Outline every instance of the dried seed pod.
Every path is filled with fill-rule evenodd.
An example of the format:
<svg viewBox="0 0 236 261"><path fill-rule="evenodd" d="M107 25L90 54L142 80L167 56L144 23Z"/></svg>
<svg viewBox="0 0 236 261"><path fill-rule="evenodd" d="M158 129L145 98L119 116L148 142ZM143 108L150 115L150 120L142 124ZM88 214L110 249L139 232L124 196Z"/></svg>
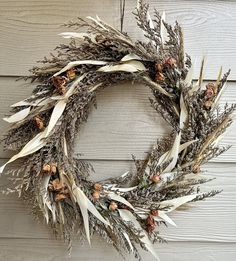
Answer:
<svg viewBox="0 0 236 261"><path fill-rule="evenodd" d="M60 86L57 90L60 95L64 95L66 92L66 88L63 84L62 86Z"/></svg>
<svg viewBox="0 0 236 261"><path fill-rule="evenodd" d="M66 195L70 194L69 193L69 192L68 188L64 187L64 189L60 192Z"/></svg>
<svg viewBox="0 0 236 261"><path fill-rule="evenodd" d="M170 57L166 59L164 63L164 64L168 64L168 65L172 66L176 65L176 59L175 59L171 57Z"/></svg>
<svg viewBox="0 0 236 261"><path fill-rule="evenodd" d="M154 175L150 177L150 180L154 183L159 183L161 179L162 178L158 175Z"/></svg>
<svg viewBox="0 0 236 261"><path fill-rule="evenodd" d="M114 211L118 208L118 205L113 201L112 201L109 206L109 210Z"/></svg>
<svg viewBox="0 0 236 261"><path fill-rule="evenodd" d="M56 202L66 199L67 197L65 194L59 193L55 195L54 199Z"/></svg>
<svg viewBox="0 0 236 261"><path fill-rule="evenodd" d="M49 183L48 186L48 190L52 192L54 191L54 187L53 187L52 183Z"/></svg>
<svg viewBox="0 0 236 261"><path fill-rule="evenodd" d="M214 92L213 89L209 88L205 90L205 96L208 98L212 98L214 96Z"/></svg>
<svg viewBox="0 0 236 261"><path fill-rule="evenodd" d="M73 80L76 76L76 70L73 68L69 69L66 73L66 76L69 80Z"/></svg>
<svg viewBox="0 0 236 261"><path fill-rule="evenodd" d="M213 91L214 95L217 93L217 87L213 82L209 82L206 86L206 89L211 89Z"/></svg>
<svg viewBox="0 0 236 261"><path fill-rule="evenodd" d="M67 81L66 77L62 76L55 76L57 77L52 77L52 81L55 88L59 88L59 87L64 85L68 82Z"/></svg>
<svg viewBox="0 0 236 261"><path fill-rule="evenodd" d="M211 100L208 100L204 102L204 107L206 110L210 110L213 103Z"/></svg>
<svg viewBox="0 0 236 261"><path fill-rule="evenodd" d="M45 164L43 167L43 169L42 169L44 173L45 173L49 174L51 171L51 166L49 164Z"/></svg>
<svg viewBox="0 0 236 261"><path fill-rule="evenodd" d="M52 185L53 191L59 191L65 188L65 184L63 184L58 178L56 179L55 179L49 183Z"/></svg>
<svg viewBox="0 0 236 261"><path fill-rule="evenodd" d="M153 232L155 229L156 225L154 224L152 225L147 225L146 230L149 234L153 233Z"/></svg>
<svg viewBox="0 0 236 261"><path fill-rule="evenodd" d="M162 72L162 65L158 63L156 63L155 66L156 71L158 72Z"/></svg>
<svg viewBox="0 0 236 261"><path fill-rule="evenodd" d="M92 195L93 199L96 200L100 198L100 192L98 191L94 191Z"/></svg>
<svg viewBox="0 0 236 261"><path fill-rule="evenodd" d="M158 216L158 210L151 210L151 215L154 216Z"/></svg>
<svg viewBox="0 0 236 261"><path fill-rule="evenodd" d="M163 74L159 72L158 72L155 77L155 80L158 81L164 81L165 79L165 78L164 74Z"/></svg>
<svg viewBox="0 0 236 261"><path fill-rule="evenodd" d="M57 77L53 77L52 80L54 86L57 90L60 95L61 95L65 94L66 90L65 85L67 82L67 78L63 76L55 76Z"/></svg>
<svg viewBox="0 0 236 261"><path fill-rule="evenodd" d="M146 220L146 224L149 225L155 225L155 221L152 215L149 215Z"/></svg>
<svg viewBox="0 0 236 261"><path fill-rule="evenodd" d="M39 116L35 116L37 117L34 117L34 122L36 127L40 130L44 129L44 124L42 120Z"/></svg>
<svg viewBox="0 0 236 261"><path fill-rule="evenodd" d="M51 166L51 174L54 175L57 173L57 164L56 163L52 163Z"/></svg>
<svg viewBox="0 0 236 261"><path fill-rule="evenodd" d="M98 183L95 183L94 185L94 189L100 191L102 190L102 185Z"/></svg>
<svg viewBox="0 0 236 261"><path fill-rule="evenodd" d="M192 169L192 172L195 174L200 173L200 166L198 165L194 165Z"/></svg>

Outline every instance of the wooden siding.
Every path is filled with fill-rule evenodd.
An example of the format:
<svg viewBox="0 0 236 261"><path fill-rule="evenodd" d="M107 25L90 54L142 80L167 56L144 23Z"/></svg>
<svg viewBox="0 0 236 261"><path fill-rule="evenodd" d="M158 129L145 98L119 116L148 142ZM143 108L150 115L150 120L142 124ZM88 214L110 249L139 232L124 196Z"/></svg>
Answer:
<svg viewBox="0 0 236 261"><path fill-rule="evenodd" d="M23 99L31 92L32 86L20 82L16 82L17 76L26 75L29 68L33 65L63 40L56 34L66 30L59 25L78 16L97 15L119 28L119 0L113 0L48 1L26 0L0 0L0 29L1 35L0 50L0 119L9 113L9 105ZM144 86L127 84L113 87L101 92L98 96L98 109L93 109L87 123L81 127L76 144L76 152L81 153L82 160L88 160L93 164L95 171L91 178L98 180L108 176L116 176L134 168L131 158L131 153L142 159L157 138L169 131L165 123L150 106L148 99L149 92ZM205 190L213 188L224 189L222 193L209 200L187 205L192 211L185 211L181 209L171 215L179 227L161 228L161 232L170 242L166 244L155 245L162 261L218 261L223 260L232 261L236 260L236 189L236 124L234 122L222 141L222 145L231 144L232 148L220 157L205 165L208 175L217 179L204 186ZM232 103L236 101L236 1L200 0L179 0L175 1L167 0L149 0L150 7L154 7L161 12L165 9L168 23L177 19L184 28L186 50L196 61L196 67L195 78L198 74L200 61L202 56L206 54L208 67L205 73L206 79L215 79L221 64L225 70L232 69L228 88L223 95L221 103L227 102ZM66 255L66 246L59 240L55 239L45 224L40 224L30 215L30 209L15 195L8 196L0 195L0 260L18 261L87 260L122 260L111 246L107 246L101 239L94 237L91 249L86 243L74 242L71 258ZM131 13L136 5L136 0L126 0L125 29L134 38L142 38L140 30L135 27L135 20ZM4 151L0 144L0 165L12 154ZM7 124L1 120L0 125L1 138L8 128ZM1 189L5 187L9 181L3 176L0 180ZM153 260L149 253L143 253L144 260Z"/></svg>

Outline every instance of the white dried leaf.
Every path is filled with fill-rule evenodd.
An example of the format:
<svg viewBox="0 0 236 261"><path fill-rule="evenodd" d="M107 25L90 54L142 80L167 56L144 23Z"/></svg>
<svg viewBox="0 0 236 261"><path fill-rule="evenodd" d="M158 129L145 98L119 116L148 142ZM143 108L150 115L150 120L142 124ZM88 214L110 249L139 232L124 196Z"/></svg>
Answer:
<svg viewBox="0 0 236 261"><path fill-rule="evenodd" d="M163 22L165 22L166 16L165 12L163 12L161 18L160 33L162 41L163 46L167 40L168 42L168 33L165 26Z"/></svg>
<svg viewBox="0 0 236 261"><path fill-rule="evenodd" d="M31 102L27 101L29 99L33 97L34 96L32 96L28 98L24 100L23 100L11 105L10 107L11 107L15 108L13 107L29 106L41 106L46 105L49 101L50 103L50 99L52 98L40 98L35 100Z"/></svg>
<svg viewBox="0 0 236 261"><path fill-rule="evenodd" d="M188 117L188 112L183 98L183 94L181 94L180 101L180 111L181 109L180 114L180 129L183 129L186 121Z"/></svg>
<svg viewBox="0 0 236 261"><path fill-rule="evenodd" d="M28 102L25 100L21 100L23 101L20 101L16 103L11 105L10 107L14 107L12 108L17 107L26 106L30 106L34 103L32 102Z"/></svg>
<svg viewBox="0 0 236 261"><path fill-rule="evenodd" d="M91 20L95 23L100 27L106 31L109 31L100 21L90 16L87 16L86 18ZM98 16L97 17L98 19Z"/></svg>
<svg viewBox="0 0 236 261"><path fill-rule="evenodd" d="M60 33L59 36L63 36L61 37L68 39L75 38L79 40L84 40L85 37L88 37L93 43L97 43L96 38L96 34L89 33L85 33L69 32L62 32L64 33Z"/></svg>
<svg viewBox="0 0 236 261"><path fill-rule="evenodd" d="M55 207L51 202L49 198L48 189L47 190L50 179L50 176L44 176L41 183L41 194L43 201L44 207L45 209L45 206L51 211L53 222L56 222L56 209ZM45 217L48 224L48 211L45 212Z"/></svg>
<svg viewBox="0 0 236 261"><path fill-rule="evenodd" d="M117 35L119 35L122 39L126 39L127 38L123 37L123 34L115 28L109 24L108 25L105 21L101 20L99 16L97 15L96 14L96 18L98 22L99 22L104 26L105 25L107 30L109 31L109 29L111 29L117 33Z"/></svg>
<svg viewBox="0 0 236 261"><path fill-rule="evenodd" d="M102 67L98 69L98 71L105 72L113 72L118 71L133 72L142 71L146 70L145 66L140 62L135 60L130 60L126 62L121 64L113 65L107 65Z"/></svg>
<svg viewBox="0 0 236 261"><path fill-rule="evenodd" d="M160 92L161 93L169 97L171 97L173 96L166 91L166 90L161 87L161 85L153 81L152 80L150 77L144 76L143 79L144 80L154 88Z"/></svg>
<svg viewBox="0 0 236 261"><path fill-rule="evenodd" d="M228 82L225 82L217 96L212 105L211 110L213 111L216 107L218 104L221 97L227 86L226 83Z"/></svg>
<svg viewBox="0 0 236 261"><path fill-rule="evenodd" d="M223 69L221 65L218 75L217 80L215 84L215 85L217 88L219 84L222 76L222 71Z"/></svg>
<svg viewBox="0 0 236 261"><path fill-rule="evenodd" d="M66 138L64 137L63 141L63 145L65 156L68 157L68 151Z"/></svg>
<svg viewBox="0 0 236 261"><path fill-rule="evenodd" d="M101 215L93 204L87 197L81 189L75 185L72 188L73 194L75 198L75 199L79 206L81 211L84 223L85 230L86 234L89 244L90 244L90 238L89 225L88 210L96 217L102 222L106 225L110 225L109 224Z"/></svg>
<svg viewBox="0 0 236 261"><path fill-rule="evenodd" d="M45 138L46 138L55 126L59 119L62 115L64 111L69 97L73 94L74 90L79 82L86 76L83 74L75 80L74 81L71 85L66 93L64 94L63 99L58 101L54 107L49 123L47 127L44 132L45 132Z"/></svg>
<svg viewBox="0 0 236 261"><path fill-rule="evenodd" d="M26 108L14 114L9 117L5 118L7 117L3 118L3 120L9 123L14 123L20 121L24 119L29 115L30 111L30 107Z"/></svg>
<svg viewBox="0 0 236 261"><path fill-rule="evenodd" d="M118 209L118 211L120 215L123 220L128 222L132 222L135 227L138 231L142 231L140 233L141 239L140 237L140 241L145 244L145 246L150 253L158 260L160 261L159 256L158 258L157 254L154 249L153 245L149 239L147 233L143 230L141 226L133 214L128 210L122 209Z"/></svg>
<svg viewBox="0 0 236 261"><path fill-rule="evenodd" d="M89 224L88 209L87 198L78 187L76 187L72 189L74 197L80 208L83 219L83 220L85 231L89 244L91 244L90 239Z"/></svg>
<svg viewBox="0 0 236 261"><path fill-rule="evenodd" d="M149 11L147 11L147 19L149 23L150 28L153 29L154 29L154 24L150 15Z"/></svg>
<svg viewBox="0 0 236 261"><path fill-rule="evenodd" d="M172 149L171 148L169 156L170 160L172 158L171 162L169 164L165 169L163 172L168 172L172 171L172 170L175 166L177 162L178 158L180 143L181 136L181 132L179 132L176 136L175 141L174 141Z"/></svg>
<svg viewBox="0 0 236 261"><path fill-rule="evenodd" d="M201 194L192 194L194 195L189 195L173 199L172 200L168 200L160 202L160 208L169 207L167 210L161 210L165 213L168 213L174 210L180 206L186 203L191 201L196 198L196 197L200 195Z"/></svg>
<svg viewBox="0 0 236 261"><path fill-rule="evenodd" d="M170 155L170 150L166 152L159 158L157 166L160 166L158 165L162 164L167 161L171 158ZM179 148L179 153L183 151L186 148L193 143L197 141L197 138L196 140L192 140L180 145Z"/></svg>
<svg viewBox="0 0 236 261"><path fill-rule="evenodd" d="M54 108L48 125L46 129L45 137L47 137L52 130L55 126L57 122L63 113L66 106L66 100L59 100L61 101L57 102Z"/></svg>
<svg viewBox="0 0 236 261"><path fill-rule="evenodd" d="M196 85L200 87L201 87L204 77L205 67L206 59L205 55L202 60L201 65L199 76L199 77L198 81Z"/></svg>
<svg viewBox="0 0 236 261"><path fill-rule="evenodd" d="M129 245L131 252L133 252L133 246L127 233L125 232L123 232L123 234L125 238Z"/></svg>
<svg viewBox="0 0 236 261"><path fill-rule="evenodd" d="M194 64L192 64L188 71L188 72L184 81L184 85L187 87L191 86L191 85L193 78L194 68Z"/></svg>
<svg viewBox="0 0 236 261"><path fill-rule="evenodd" d="M134 210L134 207L123 197L115 193L111 192L109 192L108 195L110 199L120 202L125 205Z"/></svg>
<svg viewBox="0 0 236 261"><path fill-rule="evenodd" d="M132 54L128 54L124 56L121 60L123 62L129 61L132 60L141 60L141 59L138 55L131 53Z"/></svg>
<svg viewBox="0 0 236 261"><path fill-rule="evenodd" d="M43 147L46 143L44 139L44 133L42 132L38 134L35 137L27 143L18 154L15 155L6 162L0 169L0 174L2 173L6 165L18 159L19 158L24 157L33 153L37 151Z"/></svg>
<svg viewBox="0 0 236 261"><path fill-rule="evenodd" d="M90 60L81 60L79 61L74 61L69 63L63 68L52 76L57 76L66 71L76 66L85 64L100 65L104 65L108 63L104 61Z"/></svg>
<svg viewBox="0 0 236 261"><path fill-rule="evenodd" d="M173 220L163 211L158 211L158 216L165 221L170 224L176 227L177 226ZM156 217L153 218L156 220Z"/></svg>

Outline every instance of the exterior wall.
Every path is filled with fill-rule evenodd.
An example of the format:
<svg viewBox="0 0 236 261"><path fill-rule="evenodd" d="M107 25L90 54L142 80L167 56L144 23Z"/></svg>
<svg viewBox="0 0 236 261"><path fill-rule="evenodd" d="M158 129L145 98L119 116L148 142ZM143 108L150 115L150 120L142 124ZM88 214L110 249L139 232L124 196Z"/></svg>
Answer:
<svg viewBox="0 0 236 261"><path fill-rule="evenodd" d="M84 17L97 14L106 21L119 28L119 0L86 0L72 1L54 0L50 1L44 0L0 0L0 30L1 34L0 45L0 118L4 117L9 111L9 105L22 99L30 93L32 88L24 83L14 81L19 76L27 75L29 68L63 40L56 34L65 30L59 25L78 16ZM169 131L165 124L150 107L148 99L148 90L143 86L134 86L126 84L102 91L98 97L98 110L93 110L86 125L82 126L75 151L82 153L82 158L90 161L94 166L96 173L92 177L98 180L109 175L119 175L134 167L131 158L131 153L142 158L157 138ZM156 246L162 261L218 261L223 260L232 261L236 260L236 174L236 121L221 143L234 145L229 151L205 166L209 176L218 178L206 185L206 189L211 187L224 189L223 193L204 202L191 204L191 211L180 210L172 215L178 226L177 228L162 228L161 233L169 240L169 244L160 244ZM228 87L222 98L222 102L236 102L236 53L235 49L236 35L236 1L198 0L187 1L183 0L172 1L168 0L149 0L151 7L156 7L161 13L165 9L168 23L177 19L184 29L186 50L196 61L196 78L198 74L200 61L203 55L207 55L207 69L204 77L209 80L216 78L221 64L225 71L230 67L232 71ZM79 241L75 241L70 260L66 254L66 246L60 240L56 240L46 226L35 221L26 206L14 195L8 196L0 195L0 260L19 261L87 260L122 260L111 246L107 246L101 239L95 237L90 248L85 241L83 246ZM124 29L134 37L141 38L141 31L135 27L135 20L131 13L136 5L136 0L126 0L125 24ZM0 146L0 162L1 164L11 155ZM7 124L1 120L0 125L1 136L6 130ZM0 180L2 189L9 181L3 176ZM151 255L143 253L144 260L153 260ZM133 260L131 256L128 260Z"/></svg>

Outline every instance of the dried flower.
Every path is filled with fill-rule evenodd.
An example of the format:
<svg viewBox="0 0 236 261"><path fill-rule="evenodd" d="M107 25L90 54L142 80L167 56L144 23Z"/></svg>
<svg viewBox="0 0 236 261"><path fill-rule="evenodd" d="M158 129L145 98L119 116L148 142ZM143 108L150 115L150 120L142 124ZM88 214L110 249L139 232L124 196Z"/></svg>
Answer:
<svg viewBox="0 0 236 261"><path fill-rule="evenodd" d="M162 178L158 175L154 175L150 177L150 180L154 183L159 183L161 179Z"/></svg>
<svg viewBox="0 0 236 261"><path fill-rule="evenodd" d="M163 73L159 72L158 72L155 77L155 80L158 81L164 81L165 79L165 77Z"/></svg>
<svg viewBox="0 0 236 261"><path fill-rule="evenodd" d="M45 173L49 174L51 171L51 166L49 164L45 164L43 167L43 169L42 169L44 173Z"/></svg>
<svg viewBox="0 0 236 261"><path fill-rule="evenodd" d="M146 230L149 234L153 233L154 229L155 231L156 225L152 224L154 225L148 225L146 226Z"/></svg>
<svg viewBox="0 0 236 261"><path fill-rule="evenodd" d="M213 103L211 100L206 100L204 103L204 107L206 110L210 110Z"/></svg>
<svg viewBox="0 0 236 261"><path fill-rule="evenodd" d="M66 77L62 76L55 76L57 77L52 77L52 81L55 88L60 88L63 84L64 86L67 82L67 81Z"/></svg>
<svg viewBox="0 0 236 261"><path fill-rule="evenodd" d="M92 195L93 199L96 200L100 198L100 192L96 190L95 190Z"/></svg>
<svg viewBox="0 0 236 261"><path fill-rule="evenodd" d="M172 66L176 65L176 59L175 59L171 57L170 57L166 59L164 63L164 64L168 64L168 65Z"/></svg>
<svg viewBox="0 0 236 261"><path fill-rule="evenodd" d="M55 175L57 172L57 164L56 163L52 163L51 166L51 171L52 175Z"/></svg>
<svg viewBox="0 0 236 261"><path fill-rule="evenodd" d="M205 96L208 98L212 98L214 96L214 92L213 89L209 89L211 88L205 90Z"/></svg>
<svg viewBox="0 0 236 261"><path fill-rule="evenodd" d="M112 201L109 206L109 210L114 211L118 208L118 205L113 201Z"/></svg>
<svg viewBox="0 0 236 261"><path fill-rule="evenodd" d="M192 169L192 172L196 174L200 172L200 167L197 163L197 165L194 165Z"/></svg>
<svg viewBox="0 0 236 261"><path fill-rule="evenodd" d="M217 89L216 91L217 88L215 84L216 83L210 82L206 85L206 89L212 89L214 92L215 95L216 93Z"/></svg>
<svg viewBox="0 0 236 261"><path fill-rule="evenodd" d="M102 185L98 183L95 183L94 185L94 189L98 191L101 191L102 189Z"/></svg>
<svg viewBox="0 0 236 261"><path fill-rule="evenodd" d="M66 73L66 75L67 79L72 80L76 77L76 72L74 68L69 69Z"/></svg>
<svg viewBox="0 0 236 261"><path fill-rule="evenodd" d="M62 193L59 193L55 195L54 200L57 202L63 200L67 198L67 195L66 195Z"/></svg>
<svg viewBox="0 0 236 261"><path fill-rule="evenodd" d="M148 233L152 233L155 229L156 225L156 223L153 217L153 215L149 215L146 220L146 229Z"/></svg>
<svg viewBox="0 0 236 261"><path fill-rule="evenodd" d="M207 98L211 98L216 95L217 91L217 89L214 83L211 82L206 85L205 95Z"/></svg>
<svg viewBox="0 0 236 261"><path fill-rule="evenodd" d="M157 72L162 72L162 65L158 63L156 63L155 66Z"/></svg>
<svg viewBox="0 0 236 261"><path fill-rule="evenodd" d="M156 216L158 216L158 210L151 210L151 215Z"/></svg>
<svg viewBox="0 0 236 261"><path fill-rule="evenodd" d="M41 118L42 117L37 116L35 117L34 118L34 122L36 127L40 130L44 129L44 124Z"/></svg>
<svg viewBox="0 0 236 261"><path fill-rule="evenodd" d="M55 76L57 77L52 77L52 81L54 86L57 90L60 95L61 95L65 94L66 90L65 85L67 82L67 78L63 76Z"/></svg>
<svg viewBox="0 0 236 261"><path fill-rule="evenodd" d="M49 186L49 190L52 191L59 191L65 189L65 187L66 187L64 183L63 183L57 178L52 181L50 181Z"/></svg>
<svg viewBox="0 0 236 261"><path fill-rule="evenodd" d="M152 225L155 224L155 221L152 215L149 215L146 220L146 224L148 225Z"/></svg>

